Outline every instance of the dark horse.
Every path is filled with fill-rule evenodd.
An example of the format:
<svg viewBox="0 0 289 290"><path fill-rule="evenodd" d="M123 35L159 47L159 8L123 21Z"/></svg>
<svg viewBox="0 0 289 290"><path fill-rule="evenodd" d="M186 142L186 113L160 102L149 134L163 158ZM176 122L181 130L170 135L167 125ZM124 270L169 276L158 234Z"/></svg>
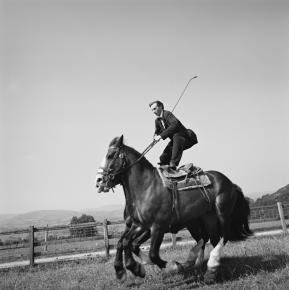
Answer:
<svg viewBox="0 0 289 290"><path fill-rule="evenodd" d="M252 234L247 223L250 212L249 205L240 188L229 180L225 175L216 171L206 171L211 183L207 190L206 196L201 189L185 190L178 194L178 210L175 206L172 190L164 185L158 170L136 150L123 144L123 135L111 141L106 155L98 171L96 186L99 192L106 192L118 184L123 185L126 202L126 217L129 222L119 244L124 250L126 267L138 276L145 277L144 267L133 259L132 251L140 256L139 244L151 237L151 241L148 259L162 269L179 269L179 264L175 262L168 263L160 258L159 250L165 233L170 232L175 233L184 228L188 229L197 242L196 246L192 248L186 263L190 263L201 257L199 250L204 248L204 244L209 238L214 248L211 252L207 264L207 272L205 276L210 280L215 279L217 271L220 265L220 256L222 247L229 241L239 241L245 239ZM122 279L125 274L122 264L122 254L119 250L116 258L115 267L118 278ZM135 249L132 245L137 240Z"/></svg>
<svg viewBox="0 0 289 290"><path fill-rule="evenodd" d="M126 268L130 270L137 276L144 277L145 275L145 271L143 266L134 260L131 254L132 252L141 259L142 264L152 264L148 256L143 253L140 249L141 244L150 238L150 230L138 223L135 223L129 214L126 207L124 213L125 225L125 229L118 242L114 266L116 271L117 278L123 282L126 278L126 272L123 263L123 252L125 252L125 256ZM197 267L201 267L203 260L205 247L210 237L212 245L216 245L220 239L219 233L215 232L208 232L205 224L203 224L201 219L195 220L190 224L190 232L193 238L198 241L197 245L192 248L186 262L183 265L177 264L174 270L184 269L193 265ZM211 273L207 272L205 277L206 279L206 283L211 283L215 281L216 272Z"/></svg>

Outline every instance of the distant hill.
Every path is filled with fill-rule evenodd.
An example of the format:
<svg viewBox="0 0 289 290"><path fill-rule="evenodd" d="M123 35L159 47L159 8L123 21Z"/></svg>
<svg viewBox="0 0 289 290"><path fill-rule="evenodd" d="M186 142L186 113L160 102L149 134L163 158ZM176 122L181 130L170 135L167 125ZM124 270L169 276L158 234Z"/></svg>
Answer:
<svg viewBox="0 0 289 290"><path fill-rule="evenodd" d="M95 218L96 221L101 222L106 218L107 219L111 221L122 220L123 220L123 217L124 205L118 204L113 204L115 205L111 205L98 208L87 209L83 209L82 212L86 214L91 215Z"/></svg>
<svg viewBox="0 0 289 290"><path fill-rule="evenodd" d="M47 224L50 226L55 225L59 225L68 224L73 216L78 216L82 214L78 211L64 210L41 210L39 211L35 211L22 214L14 215L11 217L6 219L0 220L0 229L1 231L5 230L25 228L29 227L30 225L39 226L46 226Z"/></svg>
<svg viewBox="0 0 289 290"><path fill-rule="evenodd" d="M1 226L6 224L6 223L8 224L10 219L11 219L15 216L17 215L15 214L0 214L0 229L1 227Z"/></svg>
<svg viewBox="0 0 289 290"><path fill-rule="evenodd" d="M273 190L269 191L257 192L251 192L248 194L245 192L244 191L245 196L249 196L250 198L251 199L255 201L256 199L268 194L271 194L275 191Z"/></svg>
<svg viewBox="0 0 289 290"><path fill-rule="evenodd" d="M0 214L0 224L2 220L3 221L8 219L11 218L17 214Z"/></svg>
<svg viewBox="0 0 289 290"><path fill-rule="evenodd" d="M14 215L0 215L0 231L1 231L25 228L29 227L31 225L38 226L43 226L64 225L69 224L73 216L79 217L83 214L92 215L96 221L102 222L104 218L111 220L123 220L123 212L124 206L119 204L120 205L113 205L92 209L86 209L78 211L66 210L43 210L30 212L22 214Z"/></svg>
<svg viewBox="0 0 289 290"><path fill-rule="evenodd" d="M289 203L289 184L279 189L275 192L271 194L267 194L257 199L256 200L253 205L256 206L269 205L276 204L276 202L281 201L279 202Z"/></svg>

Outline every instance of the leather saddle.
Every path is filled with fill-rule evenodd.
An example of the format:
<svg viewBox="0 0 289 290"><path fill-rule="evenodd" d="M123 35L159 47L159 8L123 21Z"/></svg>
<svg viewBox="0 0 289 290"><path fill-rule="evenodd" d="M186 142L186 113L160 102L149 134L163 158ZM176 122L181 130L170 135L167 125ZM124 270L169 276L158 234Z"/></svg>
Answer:
<svg viewBox="0 0 289 290"><path fill-rule="evenodd" d="M166 165L158 168L164 183L167 187L171 188L175 187L179 190L183 190L207 186L211 184L211 182L209 178L200 167L197 167L190 163L180 167L176 170L171 169Z"/></svg>

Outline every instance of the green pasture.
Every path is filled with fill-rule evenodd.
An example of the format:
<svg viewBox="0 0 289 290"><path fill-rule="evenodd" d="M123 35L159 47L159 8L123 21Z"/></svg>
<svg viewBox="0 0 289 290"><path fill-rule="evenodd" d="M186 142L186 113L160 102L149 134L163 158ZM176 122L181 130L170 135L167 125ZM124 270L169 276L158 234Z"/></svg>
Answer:
<svg viewBox="0 0 289 290"><path fill-rule="evenodd" d="M252 238L246 241L235 243L228 243L223 251L222 265L222 272L217 283L209 286L202 284L202 274L204 269L198 272L191 270L184 273L166 276L155 266L145 266L147 275L144 279L135 279L130 273L126 282L122 284L115 280L113 264L114 256L109 259L99 258L70 262L54 263L36 266L33 268L28 267L7 269L0 271L0 289L112 289L152 289L261 289L288 289L289 281L289 236L280 235L276 236L257 238ZM178 246L176 249L168 248L161 250L161 256L168 260L176 260L180 262L184 261L188 255L189 246ZM206 250L206 259L208 254L209 245Z"/></svg>

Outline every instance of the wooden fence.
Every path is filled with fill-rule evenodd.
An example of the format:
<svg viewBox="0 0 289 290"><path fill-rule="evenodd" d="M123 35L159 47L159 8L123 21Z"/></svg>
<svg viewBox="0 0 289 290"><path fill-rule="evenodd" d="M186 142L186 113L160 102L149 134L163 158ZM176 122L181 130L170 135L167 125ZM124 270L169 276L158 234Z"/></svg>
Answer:
<svg viewBox="0 0 289 290"><path fill-rule="evenodd" d="M25 260L28 265L35 266L35 259L39 257L60 260L59 256L83 254L100 252L107 257L111 254L111 250L115 248L118 240L124 228L123 221L114 222L104 219L103 223L97 222L74 225L52 226L40 227L30 226L28 229L0 232L0 240L3 242L0 245L0 266L12 261L17 262ZM255 229L266 229L281 228L283 233L287 233L286 219L289 219L289 204L283 204L279 202L276 205L251 208L251 215L250 224L256 226ZM171 246L175 247L179 239L189 239L189 234L185 231L179 231L178 236L169 234L165 235L165 241ZM6 241L2 240L6 235ZM269 225L264 226L267 222Z"/></svg>

